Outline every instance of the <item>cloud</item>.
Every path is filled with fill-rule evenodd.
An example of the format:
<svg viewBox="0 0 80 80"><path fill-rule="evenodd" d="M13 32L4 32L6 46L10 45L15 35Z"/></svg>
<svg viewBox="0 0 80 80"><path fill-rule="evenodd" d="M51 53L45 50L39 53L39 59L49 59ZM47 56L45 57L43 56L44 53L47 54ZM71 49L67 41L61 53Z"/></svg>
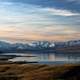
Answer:
<svg viewBox="0 0 80 80"><path fill-rule="evenodd" d="M71 2L75 4L80 4L80 0L68 0L66 1Z"/></svg>
<svg viewBox="0 0 80 80"><path fill-rule="evenodd" d="M0 38L2 38L2 37L6 39L19 40L63 40L70 39L70 37L73 38L77 38L74 36L73 35L80 31L76 29L73 30L73 26L69 25L72 24L74 24L74 21L78 23L79 21L78 17L79 17L80 14L76 12L73 12L69 10L63 9L59 9L52 7L54 8L46 7L42 7L37 5L27 4L28 3L24 4L20 3L4 2L6 3L2 2L4 3L0 3ZM80 36L80 35L79 33L77 37ZM76 28L76 24L74 27ZM66 24L68 25L65 25Z"/></svg>
<svg viewBox="0 0 80 80"><path fill-rule="evenodd" d="M53 8L45 8L42 10L45 10L54 15L65 16L75 16L78 15L76 16L80 15L79 13L72 12L68 10L59 9Z"/></svg>
<svg viewBox="0 0 80 80"><path fill-rule="evenodd" d="M80 2L80 0L68 0L66 1L73 2Z"/></svg>

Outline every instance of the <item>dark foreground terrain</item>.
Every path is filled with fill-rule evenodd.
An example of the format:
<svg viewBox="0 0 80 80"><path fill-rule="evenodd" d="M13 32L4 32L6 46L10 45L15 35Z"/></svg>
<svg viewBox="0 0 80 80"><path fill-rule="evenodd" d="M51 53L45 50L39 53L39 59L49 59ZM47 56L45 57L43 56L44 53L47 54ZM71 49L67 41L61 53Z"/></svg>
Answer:
<svg viewBox="0 0 80 80"><path fill-rule="evenodd" d="M80 80L80 65L75 65L69 64L56 66L52 65L48 65L34 64L0 64L0 80Z"/></svg>

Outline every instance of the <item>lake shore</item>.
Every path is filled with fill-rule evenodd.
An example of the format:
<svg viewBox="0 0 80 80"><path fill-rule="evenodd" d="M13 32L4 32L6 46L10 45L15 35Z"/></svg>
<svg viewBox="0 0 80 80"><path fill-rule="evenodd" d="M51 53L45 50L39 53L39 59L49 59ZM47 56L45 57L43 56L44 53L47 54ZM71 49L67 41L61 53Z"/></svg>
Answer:
<svg viewBox="0 0 80 80"><path fill-rule="evenodd" d="M40 64L18 64L12 63L14 64L10 64L6 63L8 64L0 64L0 80L79 80L80 78L80 64L70 64L58 65L60 66L56 65L52 65Z"/></svg>

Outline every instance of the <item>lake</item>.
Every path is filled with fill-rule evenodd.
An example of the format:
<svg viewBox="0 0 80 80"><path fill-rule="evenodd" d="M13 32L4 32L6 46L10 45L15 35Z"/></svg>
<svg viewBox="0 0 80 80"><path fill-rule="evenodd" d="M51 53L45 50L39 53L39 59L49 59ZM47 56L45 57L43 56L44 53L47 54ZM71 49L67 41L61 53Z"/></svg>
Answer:
<svg viewBox="0 0 80 80"><path fill-rule="evenodd" d="M16 55L18 57L11 58L13 59L8 59L8 61L16 62L19 61L32 62L46 63L52 63L56 62L57 63L62 63L60 62L65 63L65 62L70 63L75 63L80 62L80 53L33 53L30 52L26 53L9 53L1 54L7 56L11 55L12 56Z"/></svg>

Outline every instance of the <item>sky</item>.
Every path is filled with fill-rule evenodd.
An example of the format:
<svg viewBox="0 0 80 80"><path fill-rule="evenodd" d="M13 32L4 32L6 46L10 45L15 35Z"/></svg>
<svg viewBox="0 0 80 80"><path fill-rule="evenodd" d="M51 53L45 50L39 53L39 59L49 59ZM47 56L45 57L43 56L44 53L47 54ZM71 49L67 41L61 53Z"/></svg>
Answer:
<svg viewBox="0 0 80 80"><path fill-rule="evenodd" d="M0 0L0 40L13 41L25 41L40 40L54 41L58 41L75 40L80 39L80 0Z"/></svg>

